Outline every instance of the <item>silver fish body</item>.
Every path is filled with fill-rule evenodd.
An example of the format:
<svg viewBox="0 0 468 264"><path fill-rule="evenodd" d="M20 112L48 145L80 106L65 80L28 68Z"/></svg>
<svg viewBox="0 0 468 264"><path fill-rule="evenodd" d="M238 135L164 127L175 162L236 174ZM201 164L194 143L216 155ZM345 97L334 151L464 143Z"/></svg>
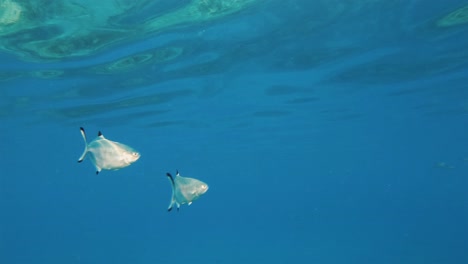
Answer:
<svg viewBox="0 0 468 264"><path fill-rule="evenodd" d="M167 176L171 184L172 188L172 196L170 204L167 211L171 211L174 205L176 205L178 211L182 204L186 204L190 205L194 201L202 195L207 192L208 188L209 188L207 184L199 180L192 178L184 177L180 176L179 172L177 172L174 178L170 173L166 173Z"/></svg>
<svg viewBox="0 0 468 264"><path fill-rule="evenodd" d="M78 160L78 162L82 162L87 155L90 159L94 165L96 169L96 175L103 169L110 170L117 170L129 166L140 158L140 153L134 149L124 144L106 139L99 131L98 137L92 141L88 145L85 132L83 128L79 128L83 137L85 144L85 149L82 155Z"/></svg>

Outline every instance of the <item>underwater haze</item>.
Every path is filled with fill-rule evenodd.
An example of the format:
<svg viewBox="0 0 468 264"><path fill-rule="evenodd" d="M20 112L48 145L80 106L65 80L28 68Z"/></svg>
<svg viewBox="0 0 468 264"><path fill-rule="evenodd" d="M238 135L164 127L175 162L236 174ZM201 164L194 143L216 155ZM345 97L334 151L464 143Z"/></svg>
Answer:
<svg viewBox="0 0 468 264"><path fill-rule="evenodd" d="M269 264L300 263L337 264L468 264L468 1L462 0L111 0L0 0L0 217L0 264L187 264ZM133 163L118 170L103 170L97 175L89 154L82 163L77 162L85 147L79 128L85 128L89 143L101 132L106 138L132 147L142 156ZM165 173L176 174L204 182L210 188L191 204L168 212L173 188Z"/></svg>

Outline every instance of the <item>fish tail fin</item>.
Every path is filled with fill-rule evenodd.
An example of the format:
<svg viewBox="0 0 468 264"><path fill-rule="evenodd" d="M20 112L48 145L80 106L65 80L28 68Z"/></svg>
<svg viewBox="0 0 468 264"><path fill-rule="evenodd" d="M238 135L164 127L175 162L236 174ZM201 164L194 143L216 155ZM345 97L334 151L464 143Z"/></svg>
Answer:
<svg viewBox="0 0 468 264"><path fill-rule="evenodd" d="M85 148L83 153L78 160L79 163L83 161L86 156L88 149L87 144L88 146L87 142L86 135L85 131L83 127L80 127L80 131L82 136L85 143Z"/></svg>
<svg viewBox="0 0 468 264"><path fill-rule="evenodd" d="M167 210L169 213L173 208L174 204L176 203L174 193L174 180L171 174L169 172L167 173L166 174L166 175L168 178L171 184L172 192L171 200Z"/></svg>
<svg viewBox="0 0 468 264"><path fill-rule="evenodd" d="M174 195L174 194L173 192L170 203L167 210L169 213L173 208L175 204L177 207L177 211L179 211L180 204L176 202Z"/></svg>
<svg viewBox="0 0 468 264"><path fill-rule="evenodd" d="M175 200L172 198L167 210L169 212L172 210L175 203Z"/></svg>
<svg viewBox="0 0 468 264"><path fill-rule="evenodd" d="M171 185L173 188L175 183L174 182L173 176L168 172L167 171L166 175L171 183Z"/></svg>

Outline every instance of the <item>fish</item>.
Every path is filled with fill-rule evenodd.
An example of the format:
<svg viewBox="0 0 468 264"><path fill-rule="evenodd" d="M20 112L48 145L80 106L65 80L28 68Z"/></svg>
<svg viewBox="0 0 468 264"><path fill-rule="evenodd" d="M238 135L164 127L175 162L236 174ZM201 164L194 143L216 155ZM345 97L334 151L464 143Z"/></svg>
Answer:
<svg viewBox="0 0 468 264"><path fill-rule="evenodd" d="M124 144L106 139L100 130L98 133L98 137L92 141L88 145L85 131L83 127L80 127L80 131L85 143L85 148L83 153L79 159L78 158L78 163L81 163L87 155L96 168L96 176L102 169L111 170L117 170L128 166L137 161L141 156L139 152L132 148Z"/></svg>
<svg viewBox="0 0 468 264"><path fill-rule="evenodd" d="M172 189L172 196L167 212L171 211L176 204L177 208L177 211L179 211L180 206L184 204L192 205L190 204L197 199L202 195L207 192L208 188L209 188L207 184L199 180L192 178L182 177L177 170L175 178L168 172L166 175L171 183Z"/></svg>

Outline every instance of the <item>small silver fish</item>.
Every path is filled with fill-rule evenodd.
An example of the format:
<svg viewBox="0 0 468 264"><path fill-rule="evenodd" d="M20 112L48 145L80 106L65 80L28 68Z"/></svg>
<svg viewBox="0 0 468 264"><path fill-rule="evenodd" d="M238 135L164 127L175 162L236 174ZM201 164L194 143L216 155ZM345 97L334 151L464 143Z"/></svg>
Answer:
<svg viewBox="0 0 468 264"><path fill-rule="evenodd" d="M80 131L84 140L85 144L85 150L77 162L82 162L88 153L92 162L96 168L96 175L103 169L112 170L117 170L128 166L136 161L140 158L140 153L128 146L120 143L109 140L104 137L99 130L98 137L88 144L87 142L85 130L80 126Z"/></svg>
<svg viewBox="0 0 468 264"><path fill-rule="evenodd" d="M208 190L208 185L202 181L192 178L184 177L180 176L179 172L177 170L175 178L170 173L166 173L167 176L171 184L172 188L172 196L170 204L167 210L171 211L175 203L177 207L178 212L181 204L186 204L190 205L193 201L197 199L202 195Z"/></svg>

